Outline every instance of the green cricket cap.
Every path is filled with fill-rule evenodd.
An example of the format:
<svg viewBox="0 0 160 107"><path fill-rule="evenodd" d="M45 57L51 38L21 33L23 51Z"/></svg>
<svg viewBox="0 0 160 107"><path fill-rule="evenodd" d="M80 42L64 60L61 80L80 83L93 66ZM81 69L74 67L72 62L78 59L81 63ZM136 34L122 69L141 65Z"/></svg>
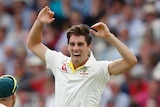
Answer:
<svg viewBox="0 0 160 107"><path fill-rule="evenodd" d="M4 75L0 77L0 98L5 98L11 96L13 94L14 94L18 87L16 79L11 75Z"/></svg>

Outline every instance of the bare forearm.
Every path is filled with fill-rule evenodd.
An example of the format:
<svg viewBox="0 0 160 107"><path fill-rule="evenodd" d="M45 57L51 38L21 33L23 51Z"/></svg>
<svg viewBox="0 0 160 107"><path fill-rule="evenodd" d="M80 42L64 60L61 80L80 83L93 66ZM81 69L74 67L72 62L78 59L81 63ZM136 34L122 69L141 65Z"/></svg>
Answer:
<svg viewBox="0 0 160 107"><path fill-rule="evenodd" d="M27 45L30 50L36 55L40 58L45 61L45 54L48 48L48 47L45 46L42 42L42 32L44 24L48 24L54 21L53 15L54 17L54 12L52 12L48 6L45 6L39 13L37 17L37 19L34 23L30 31L27 41Z"/></svg>
<svg viewBox="0 0 160 107"><path fill-rule="evenodd" d="M123 58L123 60L125 60L128 64L132 65L136 65L134 64L138 61L137 60L134 54L130 51L126 45L125 45L119 40L111 33L110 32L110 36L107 37L106 40L108 42L114 46L119 52Z"/></svg>
<svg viewBox="0 0 160 107"><path fill-rule="evenodd" d="M91 29L90 32L91 30L91 34L92 33L98 37L100 37L104 39L112 45L118 50L122 57L122 59L118 59L111 62L108 67L108 70L111 75L116 75L124 73L124 72L129 70L131 68L137 63L137 59L127 47L128 46L126 46L118 39L111 33L106 25L107 24L105 24L101 22L97 23L90 27L96 29L97 31L97 32Z"/></svg>
<svg viewBox="0 0 160 107"><path fill-rule="evenodd" d="M39 22L41 21L36 20L32 27L27 40L27 46L30 48L40 43L41 43L41 39L42 39L41 35L43 28L43 23Z"/></svg>

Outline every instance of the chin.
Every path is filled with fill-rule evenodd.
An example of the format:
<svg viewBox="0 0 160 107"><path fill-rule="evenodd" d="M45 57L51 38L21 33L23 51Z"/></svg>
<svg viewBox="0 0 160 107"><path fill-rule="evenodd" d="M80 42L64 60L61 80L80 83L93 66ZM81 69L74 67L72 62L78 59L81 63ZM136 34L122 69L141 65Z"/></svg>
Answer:
<svg viewBox="0 0 160 107"><path fill-rule="evenodd" d="M79 63L80 62L80 58L74 58L72 59L73 63Z"/></svg>
<svg viewBox="0 0 160 107"><path fill-rule="evenodd" d="M80 60L75 58L75 59L72 60L74 64L75 63L80 62Z"/></svg>

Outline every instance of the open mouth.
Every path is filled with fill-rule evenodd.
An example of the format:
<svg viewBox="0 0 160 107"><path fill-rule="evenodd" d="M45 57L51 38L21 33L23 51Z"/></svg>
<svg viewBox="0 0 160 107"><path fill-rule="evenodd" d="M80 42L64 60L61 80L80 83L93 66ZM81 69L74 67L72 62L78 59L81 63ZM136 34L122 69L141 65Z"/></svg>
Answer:
<svg viewBox="0 0 160 107"><path fill-rule="evenodd" d="M74 56L80 56L80 53L73 53Z"/></svg>

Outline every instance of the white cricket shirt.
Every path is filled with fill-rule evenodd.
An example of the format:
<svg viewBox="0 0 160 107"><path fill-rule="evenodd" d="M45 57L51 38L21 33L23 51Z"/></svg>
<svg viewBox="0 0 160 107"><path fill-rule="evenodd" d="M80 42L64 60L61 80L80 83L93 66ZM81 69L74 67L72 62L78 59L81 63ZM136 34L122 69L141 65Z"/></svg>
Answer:
<svg viewBox="0 0 160 107"><path fill-rule="evenodd" d="M109 79L110 75L108 71L108 64L111 62L107 61L96 61L96 60L93 55L91 51L91 53L90 57L83 67L80 67L76 72L72 73L72 70L70 66L69 65L70 60L71 62L71 58L66 56L59 52L53 51L49 49L46 52L45 56L47 67L47 68L51 69L55 77L55 107L99 107L100 100L105 87L107 82Z"/></svg>

